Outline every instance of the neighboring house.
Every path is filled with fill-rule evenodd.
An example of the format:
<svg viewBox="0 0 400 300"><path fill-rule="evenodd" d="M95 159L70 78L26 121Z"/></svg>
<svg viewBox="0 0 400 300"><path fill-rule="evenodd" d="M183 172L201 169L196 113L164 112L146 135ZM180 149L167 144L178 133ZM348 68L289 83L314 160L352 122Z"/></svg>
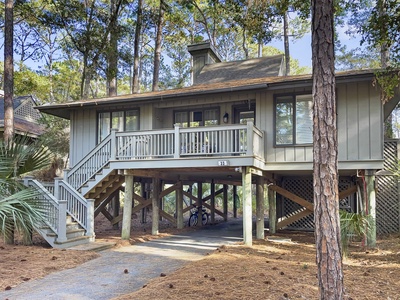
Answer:
<svg viewBox="0 0 400 300"><path fill-rule="evenodd" d="M68 201L66 211L87 228L86 235L93 239L93 219L100 211L114 224L122 220L123 228L130 226L129 209L124 219L116 214L111 215L105 208L125 182L125 189L132 189L134 181L142 186L141 194L125 195L125 208L132 197L140 204L133 207L133 213L145 207L153 207L153 233L158 233L158 221L160 216L179 227L183 227L183 214L191 208L184 206L183 196L188 197L198 205L209 208L213 222L216 214L228 219L227 194L232 189L236 199L236 186L243 186L241 199L243 210L244 240L247 245L252 243L252 184L256 185L257 238L264 237L264 190L268 183L270 231L286 227L312 229L313 195L312 177L313 167L312 134L312 75L304 75L283 77L283 57L279 55L245 61L221 63L218 56L208 42L189 46L193 59L193 86L185 88L42 106L38 107L41 112L69 119L71 128L70 157L71 169L66 171L64 179L56 182L56 198ZM369 211L375 213L375 192L373 183L376 171L383 168L384 158L383 123L398 102L399 95L383 106L380 97L380 90L373 85L374 71L359 71L337 72L336 79L340 203L343 209L358 211L357 194L369 194ZM170 192L176 193L176 214L168 215L159 203ZM199 192L193 195L182 188L196 183L211 183L211 194L206 196ZM220 210L215 207L215 198L218 194L223 196L224 207ZM60 240L67 240L64 233Z"/></svg>
<svg viewBox="0 0 400 300"><path fill-rule="evenodd" d="M13 98L14 110L14 129L16 134L23 135L27 135L31 137L36 138L41 135L44 131L44 127L40 125L38 121L42 116L40 112L34 108L37 104L33 96L29 95L30 96L19 96ZM2 93L0 99L0 138L2 138L4 130L4 98Z"/></svg>

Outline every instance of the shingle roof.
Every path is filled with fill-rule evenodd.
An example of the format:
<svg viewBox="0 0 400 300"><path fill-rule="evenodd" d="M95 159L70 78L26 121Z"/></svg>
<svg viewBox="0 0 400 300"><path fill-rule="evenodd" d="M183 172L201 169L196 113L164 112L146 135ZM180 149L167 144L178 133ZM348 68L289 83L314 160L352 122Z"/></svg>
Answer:
<svg viewBox="0 0 400 300"><path fill-rule="evenodd" d="M40 135L44 133L44 127L33 120L25 119L21 116L17 114L14 114L14 128L16 132L21 133L27 133L36 136ZM28 102L26 101L31 101L33 106L35 103L34 98L30 95L28 96L19 96L13 98L13 103L14 111L18 109L22 104ZM2 130L4 126L4 97L0 97L0 130Z"/></svg>
<svg viewBox="0 0 400 300"><path fill-rule="evenodd" d="M283 55L279 54L279 55L270 56L252 59L237 61L215 63L213 64L205 65L202 69L196 80L196 85L224 82L236 80L281 76L282 75Z"/></svg>
<svg viewBox="0 0 400 300"><path fill-rule="evenodd" d="M20 106L25 100L30 99L31 99L31 96L21 96L17 97L14 97L13 100L13 106L14 110ZM4 119L4 97L0 97L0 118L1 120Z"/></svg>

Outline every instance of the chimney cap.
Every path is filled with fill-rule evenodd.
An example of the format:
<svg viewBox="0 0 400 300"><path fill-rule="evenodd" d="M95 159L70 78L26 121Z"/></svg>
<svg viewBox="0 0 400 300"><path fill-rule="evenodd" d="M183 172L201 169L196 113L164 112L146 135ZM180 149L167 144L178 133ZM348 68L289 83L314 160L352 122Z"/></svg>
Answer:
<svg viewBox="0 0 400 300"><path fill-rule="evenodd" d="M209 40L208 40L193 44L187 46L188 52L193 56L196 54L210 51L212 56L215 58L216 62L221 62L222 60L220 56L218 55L217 51L214 46L213 46Z"/></svg>

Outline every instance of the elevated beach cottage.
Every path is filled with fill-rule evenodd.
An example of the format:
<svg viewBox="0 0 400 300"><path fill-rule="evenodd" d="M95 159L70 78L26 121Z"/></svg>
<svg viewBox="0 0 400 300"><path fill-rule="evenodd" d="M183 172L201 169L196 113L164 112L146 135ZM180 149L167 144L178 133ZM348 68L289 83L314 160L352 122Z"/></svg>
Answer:
<svg viewBox="0 0 400 300"><path fill-rule="evenodd" d="M193 85L185 88L43 106L37 107L41 112L69 119L71 128L70 157L70 169L65 171L65 177L56 180L53 194L43 194L52 205L51 229L55 234L50 242L55 246L62 247L94 239L93 224L95 215L102 213L113 223L122 222L122 234L129 235L131 213L151 206L153 233L158 234L158 220L162 217L179 228L184 227L184 214L192 208L183 199L188 196L195 205L208 208L213 223L217 214L228 219L228 191L236 193L236 186L242 186L243 231L245 244L252 244L252 184L256 186L256 238L264 238L264 197L268 195L270 232L286 227L301 229L312 229L313 194L312 187L312 75L282 77L283 59L281 55L234 62L222 62L210 44L206 42L188 47L193 59ZM382 106L379 89L373 86L374 73L370 71L337 72L337 99L340 187L340 203L343 208L354 211L359 209L356 194L362 188L369 197L367 203L371 213L375 214L375 172L383 168L384 158L383 123L399 100L398 96ZM124 215L110 214L105 208L123 186L125 191ZM68 231L63 224L66 213L85 230L84 237L68 237ZM176 209L174 214L165 213L162 206L162 198L173 191L176 197ZM200 183L211 183L211 194L203 198ZM199 184L197 195L190 194L183 186ZM215 195L223 195L223 209L215 207ZM141 195L134 193L134 181L142 184ZM26 183L40 187L40 183L27 178ZM132 199L140 203L132 208ZM215 190L217 183L224 188Z"/></svg>

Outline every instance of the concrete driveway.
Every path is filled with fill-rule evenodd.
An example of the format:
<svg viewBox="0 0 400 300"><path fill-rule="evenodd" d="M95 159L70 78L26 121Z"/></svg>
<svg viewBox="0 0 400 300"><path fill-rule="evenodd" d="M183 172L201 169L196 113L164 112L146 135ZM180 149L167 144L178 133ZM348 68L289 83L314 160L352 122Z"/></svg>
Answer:
<svg viewBox="0 0 400 300"><path fill-rule="evenodd" d="M168 274L176 270L189 262L198 260L208 253L223 244L231 244L242 241L242 219L236 219L228 222L212 226L208 225L199 230L169 237L161 238L136 245L102 251L99 258L87 262L75 268L54 273L49 275L42 279L23 283L10 291L0 292L0 299L18 299L41 300L46 299L63 300L108 299L140 289L144 285L151 279L157 277L162 273ZM123 272L127 269L128 273Z"/></svg>

